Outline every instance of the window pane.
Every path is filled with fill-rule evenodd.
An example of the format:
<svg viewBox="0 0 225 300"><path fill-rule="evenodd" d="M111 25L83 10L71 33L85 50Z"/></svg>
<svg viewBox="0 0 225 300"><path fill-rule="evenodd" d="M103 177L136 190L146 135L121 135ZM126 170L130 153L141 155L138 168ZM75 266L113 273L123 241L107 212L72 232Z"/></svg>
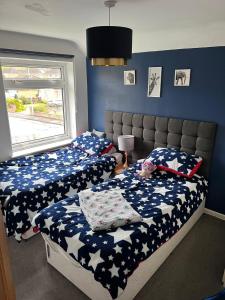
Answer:
<svg viewBox="0 0 225 300"><path fill-rule="evenodd" d="M61 69L59 68L55 68L39 67L41 68L35 67L28 67L8 66L3 66L2 69L3 77L4 79L13 80L50 80L48 79L53 80L62 79Z"/></svg>
<svg viewBox="0 0 225 300"><path fill-rule="evenodd" d="M62 89L22 89L20 90L6 90L6 99L12 140L12 144L16 144L61 135L65 133L63 106L63 93Z"/></svg>

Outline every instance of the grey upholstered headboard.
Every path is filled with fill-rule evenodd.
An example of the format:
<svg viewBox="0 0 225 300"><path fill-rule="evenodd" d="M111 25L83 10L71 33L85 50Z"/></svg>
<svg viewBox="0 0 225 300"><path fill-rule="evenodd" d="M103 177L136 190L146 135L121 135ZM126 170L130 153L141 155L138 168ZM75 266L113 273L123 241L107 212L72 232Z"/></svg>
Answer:
<svg viewBox="0 0 225 300"><path fill-rule="evenodd" d="M216 130L216 124L209 122L188 120L140 114L121 112L105 111L105 130L107 137L111 139L116 145L118 136L124 134L131 134L135 136L135 148L131 155L133 163L138 159L146 157L154 148L161 147L173 147L189 153L197 154L204 158L204 161L198 173L208 178L209 174L210 162L212 155Z"/></svg>

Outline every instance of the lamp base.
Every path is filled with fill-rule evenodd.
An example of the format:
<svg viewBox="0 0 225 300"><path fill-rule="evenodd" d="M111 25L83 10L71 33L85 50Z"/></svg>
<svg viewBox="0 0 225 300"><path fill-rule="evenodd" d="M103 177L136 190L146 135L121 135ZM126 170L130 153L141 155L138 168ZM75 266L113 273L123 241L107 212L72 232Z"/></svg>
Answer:
<svg viewBox="0 0 225 300"><path fill-rule="evenodd" d="M129 167L128 162L128 153L129 152L125 151L125 162L123 166L124 169L127 169Z"/></svg>

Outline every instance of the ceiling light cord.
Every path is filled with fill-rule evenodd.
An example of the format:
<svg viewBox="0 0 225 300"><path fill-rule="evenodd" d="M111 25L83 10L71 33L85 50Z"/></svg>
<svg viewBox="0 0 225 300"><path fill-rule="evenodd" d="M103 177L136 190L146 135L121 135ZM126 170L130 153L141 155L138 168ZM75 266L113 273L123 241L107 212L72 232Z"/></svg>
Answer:
<svg viewBox="0 0 225 300"><path fill-rule="evenodd" d="M111 8L115 6L117 2L116 0L106 0L105 2L104 0L104 4L109 10L109 17L108 15L109 22L109 26L111 26Z"/></svg>
<svg viewBox="0 0 225 300"><path fill-rule="evenodd" d="M110 12L111 14L110 8L109 6L109 26L111 26L111 17Z"/></svg>

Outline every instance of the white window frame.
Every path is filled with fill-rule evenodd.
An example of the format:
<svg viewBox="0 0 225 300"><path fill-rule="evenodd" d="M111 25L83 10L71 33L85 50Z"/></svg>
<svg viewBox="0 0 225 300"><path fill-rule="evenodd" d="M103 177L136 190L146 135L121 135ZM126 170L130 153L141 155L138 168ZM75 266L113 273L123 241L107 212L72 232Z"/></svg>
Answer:
<svg viewBox="0 0 225 300"><path fill-rule="evenodd" d="M35 57L30 58L0 57L0 65L5 66L37 67L41 67L60 68L61 70L62 78L53 80L31 79L22 79L17 80L5 79L3 78L4 89L7 90L29 89L54 88L62 89L63 97L64 124L65 132L64 134L16 144L12 144L12 149L13 153L23 151L23 153L31 153L36 151L32 151L32 149L42 146L42 150L44 149L48 149L61 142L66 144L70 142L76 135L75 104L74 72L73 67L73 63L70 59L69 61L43 59L39 59ZM71 80L71 75L74 80ZM7 114L8 117L8 111Z"/></svg>

